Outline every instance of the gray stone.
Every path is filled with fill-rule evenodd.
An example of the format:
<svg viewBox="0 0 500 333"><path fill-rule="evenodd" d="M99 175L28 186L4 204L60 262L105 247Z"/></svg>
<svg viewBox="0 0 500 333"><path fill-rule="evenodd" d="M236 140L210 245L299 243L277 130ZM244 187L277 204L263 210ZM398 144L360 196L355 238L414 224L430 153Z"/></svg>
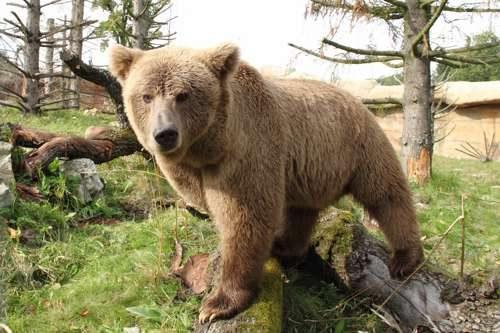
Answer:
<svg viewBox="0 0 500 333"><path fill-rule="evenodd" d="M13 189L15 185L15 180L12 168L11 155L12 144L5 142L0 142L0 208L4 208L9 206L13 203L14 199Z"/></svg>
<svg viewBox="0 0 500 333"><path fill-rule="evenodd" d="M10 189L5 183L0 183L0 208L4 208L8 207L13 204L14 197L11 190Z"/></svg>
<svg viewBox="0 0 500 333"><path fill-rule="evenodd" d="M75 177L79 179L79 185L77 191L73 194L77 196L82 203L87 203L97 198L102 192L104 188L104 185L99 176L97 170L95 163L89 159L81 158L83 159L77 159L66 161L61 164L61 168L66 177Z"/></svg>
<svg viewBox="0 0 500 333"><path fill-rule="evenodd" d="M11 155L12 145L9 143L0 141L0 181L10 186L14 183L14 175L12 169Z"/></svg>

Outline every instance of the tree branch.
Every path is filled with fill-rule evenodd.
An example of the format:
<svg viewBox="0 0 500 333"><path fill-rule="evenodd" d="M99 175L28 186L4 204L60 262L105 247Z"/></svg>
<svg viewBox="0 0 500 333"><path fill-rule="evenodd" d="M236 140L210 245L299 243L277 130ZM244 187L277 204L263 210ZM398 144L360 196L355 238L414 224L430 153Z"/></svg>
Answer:
<svg viewBox="0 0 500 333"><path fill-rule="evenodd" d="M364 104L397 104L401 105L402 103L402 101L400 99L388 97L389 98L376 98L378 99L363 98L361 99Z"/></svg>
<svg viewBox="0 0 500 333"><path fill-rule="evenodd" d="M8 107L12 108L17 109L23 112L25 111L24 108L19 105L16 105L12 104L2 101L0 101L0 106Z"/></svg>
<svg viewBox="0 0 500 333"><path fill-rule="evenodd" d="M9 6L18 7L23 9L27 9L27 6L21 5L16 3L8 2L7 5Z"/></svg>
<svg viewBox="0 0 500 333"><path fill-rule="evenodd" d="M496 13L500 12L500 8L485 8L465 7L456 7L444 6L444 11L454 12L461 13Z"/></svg>
<svg viewBox="0 0 500 333"><path fill-rule="evenodd" d="M489 48L500 46L500 40L495 42L482 44L474 46L470 46L458 48L450 49L438 48L434 50L429 53L430 56L437 56L456 53L462 53L466 52L477 51Z"/></svg>
<svg viewBox="0 0 500 333"><path fill-rule="evenodd" d="M7 92L12 95L22 100L22 101L26 101L26 98L22 96L22 95L11 89L5 86L1 85L0 84L0 89L1 89L6 92Z"/></svg>
<svg viewBox="0 0 500 333"><path fill-rule="evenodd" d="M48 37L64 31L93 24L99 21L97 20L92 20L90 21L86 21L79 24L74 25L70 26L63 26L57 29L46 32L40 34L41 38L46 38Z"/></svg>
<svg viewBox="0 0 500 333"><path fill-rule="evenodd" d="M23 40L24 38L24 36L13 34L3 29L0 29L0 33L5 35L9 37Z"/></svg>
<svg viewBox="0 0 500 333"><path fill-rule="evenodd" d="M331 40L324 38L322 41L322 43L353 53L357 54L373 56L383 56L396 57L403 58L403 54L401 52L397 51L392 51L386 50L382 51L380 50L376 50L362 49L354 48L340 44Z"/></svg>
<svg viewBox="0 0 500 333"><path fill-rule="evenodd" d="M385 20L392 20L403 19L404 15L402 8L397 6L376 6L378 5L369 6L365 4L363 7L371 16L379 18ZM314 0L309 0L314 4L324 7L343 10L349 11L353 12L355 10L354 6L344 1L336 1Z"/></svg>
<svg viewBox="0 0 500 333"><path fill-rule="evenodd" d="M382 57L370 56L365 58L359 59L349 59L337 58L329 57L313 51L294 44L289 42L288 45L310 55L312 55L322 59L337 63L348 64L363 64L380 62L385 63L396 60L400 60L400 57Z"/></svg>
<svg viewBox="0 0 500 333"><path fill-rule="evenodd" d="M67 98L65 99L61 99L53 101L46 102L37 104L34 106L39 108L42 107L59 103L67 102L72 101L73 101L77 98Z"/></svg>
<svg viewBox="0 0 500 333"><path fill-rule="evenodd" d="M20 67L14 63L10 61L7 57L0 53L0 58L4 60L7 64L11 66L17 70L25 76L27 77L31 77L31 75L25 71Z"/></svg>
<svg viewBox="0 0 500 333"><path fill-rule="evenodd" d="M495 64L500 63L500 57L499 57L495 59L488 60L484 60L473 58L471 58L466 56L447 54L443 54L445 55L441 55L437 56L437 57L449 60L466 63L471 64L484 65Z"/></svg>
<svg viewBox="0 0 500 333"><path fill-rule="evenodd" d="M418 44L422 39L430 30L441 14L447 2L447 0L441 0L440 6L435 10L433 14L429 20L422 29L415 37L412 42L412 49L415 55L417 52L417 46Z"/></svg>
<svg viewBox="0 0 500 333"><path fill-rule="evenodd" d="M407 9L407 6L405 2L396 0L382 0L385 1L387 3L388 3L401 8Z"/></svg>
<svg viewBox="0 0 500 333"><path fill-rule="evenodd" d="M52 0L54 1L50 1L47 3L40 5L40 8L46 7L50 5L55 4L62 1L63 0Z"/></svg>
<svg viewBox="0 0 500 333"><path fill-rule="evenodd" d="M56 77L70 79L74 79L74 77L63 74L65 73L60 72L58 73L38 73L34 76L39 79L40 79Z"/></svg>

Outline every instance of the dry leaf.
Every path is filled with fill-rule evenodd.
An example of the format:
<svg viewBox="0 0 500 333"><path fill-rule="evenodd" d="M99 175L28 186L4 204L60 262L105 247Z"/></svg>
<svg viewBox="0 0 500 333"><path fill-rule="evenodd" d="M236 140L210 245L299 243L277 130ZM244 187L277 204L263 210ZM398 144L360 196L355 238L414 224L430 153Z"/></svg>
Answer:
<svg viewBox="0 0 500 333"><path fill-rule="evenodd" d="M20 235L20 231L9 227L8 226L7 230L9 234L10 239L18 239L19 235Z"/></svg>
<svg viewBox="0 0 500 333"><path fill-rule="evenodd" d="M178 275L186 286L190 288L194 293L198 294L203 292L207 289L208 285L206 280L208 263L209 263L208 257L209 257L207 253L202 253L190 257Z"/></svg>
<svg viewBox="0 0 500 333"><path fill-rule="evenodd" d="M188 259L185 265L181 266L183 249L179 242L176 240L174 256L172 260L171 269L172 274L180 278L184 285L191 289L194 293L198 294L204 292L208 286L206 277L209 260L207 253L203 253L192 256Z"/></svg>
<svg viewBox="0 0 500 333"><path fill-rule="evenodd" d="M79 316L85 317L89 314L89 310L86 308L84 309L79 313L81 315Z"/></svg>

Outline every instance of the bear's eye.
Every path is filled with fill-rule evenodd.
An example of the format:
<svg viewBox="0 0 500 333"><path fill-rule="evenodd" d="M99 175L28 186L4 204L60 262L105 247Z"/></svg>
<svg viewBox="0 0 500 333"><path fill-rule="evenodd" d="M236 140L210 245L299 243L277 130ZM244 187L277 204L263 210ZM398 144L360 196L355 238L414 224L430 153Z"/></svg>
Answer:
<svg viewBox="0 0 500 333"><path fill-rule="evenodd" d="M153 98L151 95L146 94L142 96L144 103L148 104L152 102Z"/></svg>
<svg viewBox="0 0 500 333"><path fill-rule="evenodd" d="M186 101L189 98L189 94L186 92L181 92L183 93L179 93L176 97L176 102L178 102L178 103Z"/></svg>

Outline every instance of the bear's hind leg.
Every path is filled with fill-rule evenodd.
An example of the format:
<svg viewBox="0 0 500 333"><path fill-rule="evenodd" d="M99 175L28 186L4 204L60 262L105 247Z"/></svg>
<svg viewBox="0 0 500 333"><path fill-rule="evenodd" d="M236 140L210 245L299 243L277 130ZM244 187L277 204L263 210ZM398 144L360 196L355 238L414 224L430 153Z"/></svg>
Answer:
<svg viewBox="0 0 500 333"><path fill-rule="evenodd" d="M310 240L311 233L318 218L319 211L315 209L290 207L287 211L287 215L285 223L285 229L282 235L279 235L274 241L273 246L272 255L278 258L282 265L287 266L291 266L299 262L306 255Z"/></svg>
<svg viewBox="0 0 500 333"><path fill-rule="evenodd" d="M414 271L423 259L423 250L421 245L419 228L409 186L395 156L385 156L381 152L378 159L367 159L365 162L368 167L358 169L349 186L349 190L358 201L362 203L369 212L377 221L392 249L392 257L389 266L392 277L403 277Z"/></svg>

